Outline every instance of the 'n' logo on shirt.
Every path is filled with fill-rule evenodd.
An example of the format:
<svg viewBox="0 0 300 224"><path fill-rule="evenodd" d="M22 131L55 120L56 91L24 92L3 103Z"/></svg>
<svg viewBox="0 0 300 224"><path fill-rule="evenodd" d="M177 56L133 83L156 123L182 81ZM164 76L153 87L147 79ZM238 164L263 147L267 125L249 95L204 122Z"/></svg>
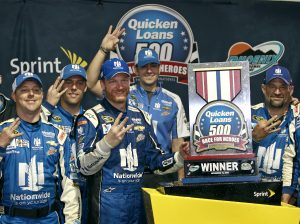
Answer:
<svg viewBox="0 0 300 224"><path fill-rule="evenodd" d="M131 171L131 172L136 170L138 166L138 160L137 151L136 149L132 149L131 144L131 143L127 146L126 150L125 148L118 150L120 151L121 165L121 166L124 170Z"/></svg>

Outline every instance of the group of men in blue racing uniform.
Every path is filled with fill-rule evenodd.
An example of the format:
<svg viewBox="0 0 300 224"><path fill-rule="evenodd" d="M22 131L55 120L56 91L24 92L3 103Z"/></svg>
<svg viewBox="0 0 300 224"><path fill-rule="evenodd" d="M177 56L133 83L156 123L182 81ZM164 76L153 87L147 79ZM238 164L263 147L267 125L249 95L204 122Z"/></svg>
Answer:
<svg viewBox="0 0 300 224"><path fill-rule="evenodd" d="M31 120L25 120L19 112L19 97L14 98L17 113L11 115L12 119L1 123L1 129L0 139L5 138L10 139L1 144L3 155L1 163L4 183L4 194L3 202L5 209L5 214L1 216L3 223L15 222L66 223L78 223L81 215L77 208L82 208L83 216L86 208L95 209L91 205L85 206L81 204L80 194L84 204L86 188L86 175L94 174L91 182L95 182L97 175L104 181L96 182L102 192L111 192L111 194L101 197L101 206L97 212L102 215L96 220L88 221L81 219L81 223L90 223L100 221L104 223L120 223L119 216L115 211L119 207L124 209L124 222L129 223L144 223L145 219L140 188L144 169L146 165L160 173L174 172L183 166L183 157L188 154L188 144L183 142L179 144L179 152L166 154L159 146L150 121L150 117L147 113L128 105L127 96L129 91L130 77L127 64L123 60L113 59L102 66L103 79L101 80L105 94L105 98L101 103L107 108L105 113L98 114L99 110L89 110L75 122L77 115L82 114L83 110L80 106L81 97L86 90L86 75L84 69L77 65L68 65L62 70L61 75L48 90L52 95L43 105L39 104L43 98L41 82L37 75L30 73L21 74L16 78L17 84L12 91L20 92L25 95L27 107L34 103L36 107L34 111L38 122L44 122L52 127L48 131L43 129ZM22 183L25 182L25 187L20 186L10 189L9 178L7 178L11 163L10 157L6 155L9 148L18 148L8 154L19 154L23 150L28 153L22 156L25 162L16 163L19 168L17 174L22 173ZM43 186L46 181L42 177L45 170L44 165L50 170L47 174L47 184L51 190L42 200L39 199L44 196L37 193L30 197L24 194L20 196L25 202L18 203L19 198L8 195L11 191L22 192L28 190L47 189ZM63 196L70 191L62 184L64 179L68 180L76 191L75 198ZM55 154L61 159L61 163L49 163L45 156ZM123 203L118 203L110 213L111 201L117 197L121 200L123 195ZM90 111L95 111L102 124L94 126L93 116ZM76 214L76 219L70 219L70 200L74 203L72 217ZM86 131L92 130L92 126L96 131L97 135L81 134ZM116 170L113 175L116 181L109 181L111 173L103 171ZM42 133L42 137L39 138L32 134L33 125L37 133ZM110 208L101 209L107 199ZM35 156L30 150L39 150L39 156ZM25 132L22 128L24 123L29 127ZM69 102L77 98L77 104ZM75 135L71 130L75 123ZM107 35L114 37L116 31ZM104 189L105 183L112 185ZM76 172L78 167L83 175ZM15 179L20 179L19 175L14 175ZM102 52L106 55L107 46ZM62 143L62 134L66 140ZM97 192L92 192L97 199ZM80 186L81 194L77 193ZM74 146L78 146L77 153ZM129 215L128 208L132 208ZM118 186L116 191L113 186ZM30 85L36 85L32 89ZM77 164L74 163L77 157ZM39 97L39 102L35 99ZM50 137L55 139L45 139ZM17 145L12 145L16 141ZM26 111L31 112L30 108Z"/></svg>
<svg viewBox="0 0 300 224"><path fill-rule="evenodd" d="M189 155L188 144L182 139L189 135L188 127L180 97L156 85L160 64L157 53L153 50L146 48L139 51L135 60L137 73L145 77L136 85L130 89L130 75L128 66L123 60L115 58L104 62L107 53L115 48L124 29L117 28L113 31L110 27L100 46L99 50L91 63L87 74L81 66L72 64L65 66L58 78L48 91L47 101L43 103L42 82L37 75L31 73L19 74L12 85L12 96L16 110L9 116L6 107L11 103L7 98L0 96L1 102L0 115L7 115L0 125L0 144L1 176L3 181L2 198L4 213L0 218L1 223L146 223L141 190L144 172L146 167L158 174L168 174L178 171L183 165L183 159ZM277 65L268 69L262 88L265 102L252 107L253 148L258 157L259 170L263 178L283 181L283 190L282 201L289 203L298 185L300 154L299 144L300 132L299 105L291 105L293 86L291 76L286 68ZM94 108L84 111L81 105L87 87L104 98Z"/></svg>

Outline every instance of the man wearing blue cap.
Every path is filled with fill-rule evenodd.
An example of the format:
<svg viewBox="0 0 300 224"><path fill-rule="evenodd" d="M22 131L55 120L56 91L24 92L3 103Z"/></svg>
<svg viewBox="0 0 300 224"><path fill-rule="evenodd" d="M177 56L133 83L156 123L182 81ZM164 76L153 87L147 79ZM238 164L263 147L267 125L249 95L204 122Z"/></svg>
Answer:
<svg viewBox="0 0 300 224"><path fill-rule="evenodd" d="M48 98L46 103L42 104L48 109L48 120L52 123L59 128L63 130L70 136L71 146L71 159L70 163L71 173L71 179L79 183L82 199L82 218L81 223L84 224L86 223L87 216L86 193L86 181L84 177L78 174L79 172L76 168L75 162L76 154L76 150L75 141L71 133L76 117L85 111L81 105L82 100L87 89L86 81L87 77L85 69L81 66L76 64L67 64L62 70L59 77L51 88L55 88L59 92L60 100L59 104L55 106L58 102L59 98ZM63 217L62 208L60 214L62 224L64 219Z"/></svg>
<svg viewBox="0 0 300 224"><path fill-rule="evenodd" d="M57 208L56 201L57 194L56 187L61 184L62 192L60 199L65 204L64 213L66 219L66 223L78 223L80 220L80 193L79 188L75 186L73 181L69 178L70 144L66 134L49 123L44 118L41 114L41 106L43 98L42 83L40 79L37 75L30 73L25 73L16 77L12 86L12 97L16 104L16 113L19 118L13 118L0 124L0 141L1 175L4 180L2 192L3 196L4 214L0 218L0 223L39 223L43 224L54 223L60 223L56 211Z"/></svg>
<svg viewBox="0 0 300 224"><path fill-rule="evenodd" d="M178 146L185 140L183 139L190 136L189 128L183 105L179 96L163 88L158 85L158 80L160 69L160 63L158 55L153 49L145 48L139 51L135 58L135 73L139 75L139 83L131 87L129 97L129 104L140 108L150 114L154 128L155 134L165 153L171 153L179 150ZM103 53L97 53L90 65L88 71L88 85L91 91L97 95L101 94L101 86L98 80L99 72L102 63ZM150 174L144 177L144 187L157 187L159 182L170 182L178 179L176 174L171 174L160 176ZM102 42L101 46L105 46L106 51L112 50L108 46L107 42ZM183 178L183 170L181 170L179 174L179 178Z"/></svg>
<svg viewBox="0 0 300 224"><path fill-rule="evenodd" d="M129 69L126 63L122 60L115 58L106 61L102 67L101 85L104 92L104 99L96 106L84 113L83 117L79 118L76 131L77 155L77 164L81 172L85 175L91 175L96 174L94 184L88 191L94 192L92 197L94 212L88 215L94 217L88 223L103 223L107 224L124 223L134 223L138 224L145 223L145 218L141 187L142 178L145 166L149 166L151 170L156 170L161 174L176 171L183 166L183 157L188 156L188 143L184 143L180 144L178 152L170 154L164 154L162 150L157 143L156 138L151 123L149 114L135 107L129 106L127 98L129 93L130 79Z"/></svg>
<svg viewBox="0 0 300 224"><path fill-rule="evenodd" d="M150 114L154 128L155 133L159 142L166 153L170 153L178 151L178 147L184 140L184 138L188 138L190 135L188 124L183 105L179 96L176 94L165 89L158 85L158 81L160 70L160 64L159 57L155 50L148 48L142 48L135 57L135 73L139 75L139 83L131 87L129 98L129 103L136 106ZM144 187L158 187L160 182L169 182L178 180L177 175L171 174L163 176L152 175L150 174L144 177ZM183 169L179 174L179 179L183 178Z"/></svg>
<svg viewBox="0 0 300 224"><path fill-rule="evenodd" d="M283 181L282 201L288 202L294 190L293 183L293 160L296 154L295 149L295 141L294 137L295 127L295 120L298 116L299 112L298 108L291 104L292 94L294 89L289 71L284 67L277 65L267 70L264 82L261 87L264 95L265 102L252 106L252 121L253 129L252 134L253 140L253 151L257 154L258 160L259 171L263 179L279 180Z"/></svg>

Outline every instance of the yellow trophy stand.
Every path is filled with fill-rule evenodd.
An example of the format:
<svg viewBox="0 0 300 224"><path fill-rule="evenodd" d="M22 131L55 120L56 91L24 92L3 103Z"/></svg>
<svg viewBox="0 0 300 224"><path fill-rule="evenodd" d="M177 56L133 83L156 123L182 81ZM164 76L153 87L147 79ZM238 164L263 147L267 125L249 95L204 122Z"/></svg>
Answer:
<svg viewBox="0 0 300 224"><path fill-rule="evenodd" d="M292 207L287 205L285 206L275 206L259 204L227 201L216 200L197 198L174 196L162 194L155 189L143 188L144 193L145 205L147 213L148 224L156 223L157 224L210 224L300 224L300 208Z"/></svg>

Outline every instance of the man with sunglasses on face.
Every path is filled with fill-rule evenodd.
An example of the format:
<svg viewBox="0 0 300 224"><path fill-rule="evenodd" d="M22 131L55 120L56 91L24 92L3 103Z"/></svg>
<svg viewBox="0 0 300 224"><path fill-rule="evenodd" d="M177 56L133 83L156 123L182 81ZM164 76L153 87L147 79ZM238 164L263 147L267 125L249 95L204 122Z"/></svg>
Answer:
<svg viewBox="0 0 300 224"><path fill-rule="evenodd" d="M292 96L294 88L292 84L292 80L288 69L282 66L276 65L267 70L264 82L261 87L264 97L265 102L252 106L252 123L253 129L252 133L253 141L253 151L257 154L259 171L263 179L279 180L283 181L282 201L288 203L295 189L296 179L292 176L297 172L295 169L294 158L296 154L295 145L295 140L294 136L296 125L295 123L299 113L299 110L297 106L291 105Z"/></svg>

